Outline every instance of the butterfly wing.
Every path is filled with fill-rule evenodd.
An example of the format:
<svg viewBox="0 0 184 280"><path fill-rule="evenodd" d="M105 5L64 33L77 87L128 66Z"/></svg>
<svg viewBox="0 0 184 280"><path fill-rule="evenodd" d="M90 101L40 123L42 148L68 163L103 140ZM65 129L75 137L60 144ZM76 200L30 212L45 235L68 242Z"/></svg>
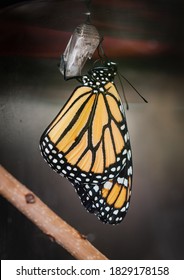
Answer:
<svg viewBox="0 0 184 280"><path fill-rule="evenodd" d="M112 179L117 176L122 168L123 163L125 159L126 141L124 132L126 129L126 122L122 105L117 91L115 87L112 83L108 83L103 89L101 88L97 93L92 88L83 86L76 89L68 101L53 122L49 126L43 134L40 141L40 145L42 154L51 167L60 174L68 178L73 183L100 183Z"/></svg>
<svg viewBox="0 0 184 280"><path fill-rule="evenodd" d="M117 224L121 222L125 216L128 210L130 203L132 184L132 172L133 174L132 165L132 159L129 138L126 144L126 149L124 150L125 158L122 168L117 177L116 177L101 184L85 184L81 185L77 184L75 186L77 192L80 198L82 203L89 213L94 213L102 222L112 224Z"/></svg>
<svg viewBox="0 0 184 280"><path fill-rule="evenodd" d="M83 186L79 185L74 185L80 198L82 203L89 213L94 213L102 222L112 224L117 224L121 222L125 216L128 210L130 202L132 182L132 177L130 174L127 181L125 174L124 176L124 171L122 171L119 176L112 181L108 181L103 184L99 185L87 185Z"/></svg>
<svg viewBox="0 0 184 280"><path fill-rule="evenodd" d="M109 82L102 87L95 89L88 86L81 86L76 89L60 112L42 135L40 142L40 146L42 154L51 167L61 175L67 177L75 187L80 198L83 204L88 211L97 215L99 219L106 223L115 224L119 223L125 215L128 209L131 192L132 172L132 163L129 136L127 128L126 120L123 106L116 88L113 83Z"/></svg>

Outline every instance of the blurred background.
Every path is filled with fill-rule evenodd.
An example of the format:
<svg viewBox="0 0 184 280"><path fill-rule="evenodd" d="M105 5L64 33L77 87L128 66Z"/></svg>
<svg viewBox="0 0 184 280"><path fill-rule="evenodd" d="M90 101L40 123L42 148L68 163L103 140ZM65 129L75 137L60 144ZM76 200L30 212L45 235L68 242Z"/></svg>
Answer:
<svg viewBox="0 0 184 280"><path fill-rule="evenodd" d="M119 70L150 103L144 103L130 86L123 80L130 109L126 112L132 147L134 168L133 189L130 209L124 221L118 226L103 225L94 215L88 214L81 204L71 184L65 179L54 173L41 157L38 145L41 134L58 112L78 84L75 80L65 82L58 69L59 60L75 27L86 20L87 5L85 1L48 1L21 1L1 1L0 8L0 129L0 163L19 180L27 186L61 217L83 234L87 236L88 240L110 259L184 259L184 185L183 181L184 153L184 96L184 25L182 1L176 0L137 0L91 1L92 22L104 38L104 49L109 58L118 63ZM65 250L54 243L3 198L0 196L0 251L1 259L74 259ZM84 74L93 63L89 62L83 70Z"/></svg>

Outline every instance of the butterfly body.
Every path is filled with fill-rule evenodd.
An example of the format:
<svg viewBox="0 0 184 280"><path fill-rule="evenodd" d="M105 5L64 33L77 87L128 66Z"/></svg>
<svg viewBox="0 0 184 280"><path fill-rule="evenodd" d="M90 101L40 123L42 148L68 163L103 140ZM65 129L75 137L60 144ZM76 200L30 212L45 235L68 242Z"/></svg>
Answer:
<svg viewBox="0 0 184 280"><path fill-rule="evenodd" d="M122 220L127 211L131 194L132 176L132 161L129 137L124 109L119 95L114 83L114 79L117 69L116 64L112 62L108 62L102 66L93 68L85 75L80 78L82 85L77 88L59 113L43 134L40 141L40 146L42 154L45 159L54 170L61 175L67 177L74 186L83 204L88 211L96 214L104 223L117 224Z"/></svg>

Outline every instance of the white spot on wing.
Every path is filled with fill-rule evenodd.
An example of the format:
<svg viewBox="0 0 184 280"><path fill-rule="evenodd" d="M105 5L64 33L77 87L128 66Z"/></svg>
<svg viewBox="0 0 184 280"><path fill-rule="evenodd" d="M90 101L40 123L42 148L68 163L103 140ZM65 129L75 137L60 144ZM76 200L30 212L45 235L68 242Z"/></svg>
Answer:
<svg viewBox="0 0 184 280"><path fill-rule="evenodd" d="M99 186L97 185L95 185L93 189L95 190L96 193L99 189Z"/></svg>
<svg viewBox="0 0 184 280"><path fill-rule="evenodd" d="M122 162L123 165L126 161L126 158L124 158Z"/></svg>
<svg viewBox="0 0 184 280"><path fill-rule="evenodd" d="M81 178L80 177L76 177L76 180L81 181Z"/></svg>
<svg viewBox="0 0 184 280"><path fill-rule="evenodd" d="M132 167L131 165L128 169L128 175L132 175Z"/></svg>
<svg viewBox="0 0 184 280"><path fill-rule="evenodd" d="M118 166L117 169L118 172L121 168L121 166Z"/></svg>
<svg viewBox="0 0 184 280"><path fill-rule="evenodd" d="M123 184L124 180L124 178L118 177L117 181L119 184Z"/></svg>
<svg viewBox="0 0 184 280"><path fill-rule="evenodd" d="M131 150L128 150L127 157L129 161L131 157Z"/></svg>
<svg viewBox="0 0 184 280"><path fill-rule="evenodd" d="M113 183L108 181L108 182L105 183L104 186L105 189L109 189L110 190L112 186Z"/></svg>
<svg viewBox="0 0 184 280"><path fill-rule="evenodd" d="M53 149L53 145L49 143L48 145L50 149Z"/></svg>
<svg viewBox="0 0 184 280"><path fill-rule="evenodd" d="M126 178L124 181L124 186L127 187L128 185L128 180Z"/></svg>
<svg viewBox="0 0 184 280"><path fill-rule="evenodd" d="M121 212L125 212L126 208L124 206L121 210Z"/></svg>

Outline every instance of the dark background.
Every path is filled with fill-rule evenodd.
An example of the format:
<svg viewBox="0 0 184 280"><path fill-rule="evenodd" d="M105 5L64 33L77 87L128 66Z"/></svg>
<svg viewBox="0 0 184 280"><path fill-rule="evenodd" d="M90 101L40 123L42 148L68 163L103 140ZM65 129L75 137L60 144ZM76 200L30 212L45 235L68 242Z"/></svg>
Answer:
<svg viewBox="0 0 184 280"><path fill-rule="evenodd" d="M120 72L134 85L150 103L144 103L128 84L124 83L130 110L126 112L131 139L134 165L133 191L130 209L124 221L118 226L103 225L94 215L87 213L81 204L71 184L52 171L42 158L38 146L40 137L43 131L58 112L78 83L74 81L65 82L58 69L57 65L72 32L77 25L85 21L86 1L1 1L0 20L0 148L0 162L6 168L19 180L27 186L61 217L83 234L110 259L184 259L184 186L183 181L184 135L183 130L184 108L184 61L183 40L184 36L182 6L182 1L146 0L138 1L103 1L94 0L91 7L92 21L104 37L104 48L108 56L118 63ZM73 259L66 251L54 243L3 198L0 196L0 251L1 259ZM84 72L90 67L90 63L85 67Z"/></svg>

